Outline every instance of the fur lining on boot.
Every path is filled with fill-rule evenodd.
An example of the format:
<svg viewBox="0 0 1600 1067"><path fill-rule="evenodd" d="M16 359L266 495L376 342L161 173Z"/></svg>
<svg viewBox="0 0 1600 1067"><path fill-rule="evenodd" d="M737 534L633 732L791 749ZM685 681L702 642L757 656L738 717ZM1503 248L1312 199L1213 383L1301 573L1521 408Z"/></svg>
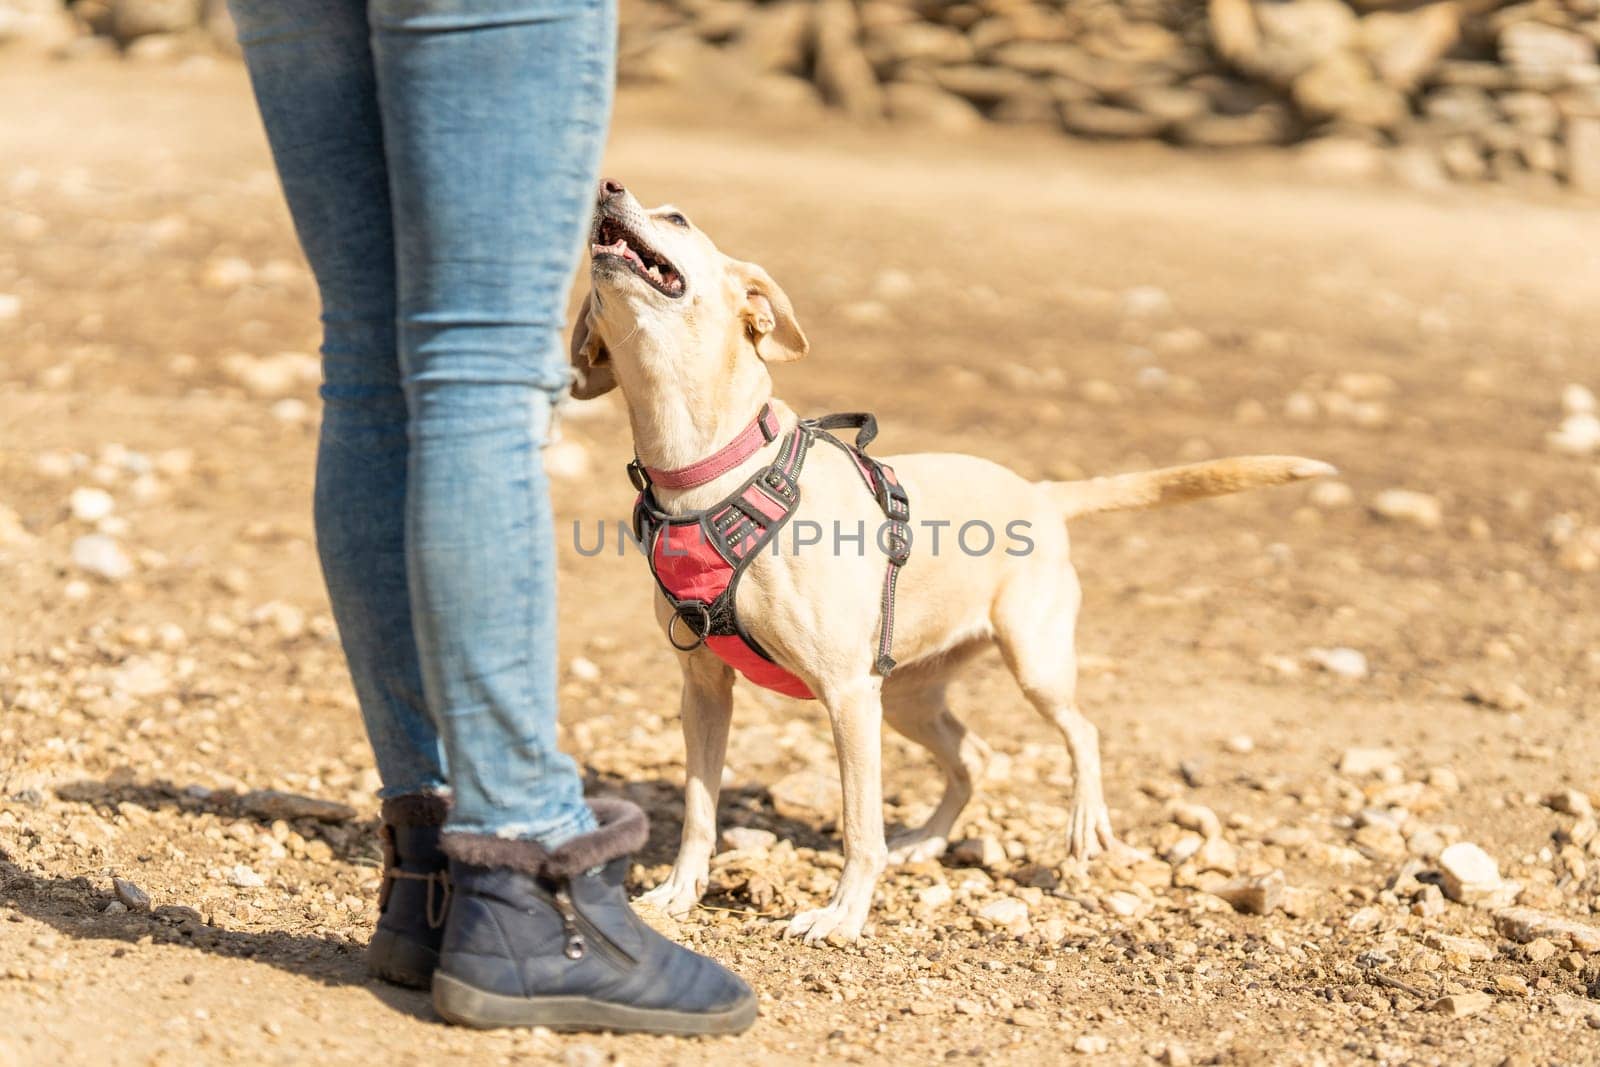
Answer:
<svg viewBox="0 0 1600 1067"><path fill-rule="evenodd" d="M417 793L388 798L382 801L381 818L385 824L403 827L436 826L443 824L449 812L449 797L434 793Z"/></svg>
<svg viewBox="0 0 1600 1067"><path fill-rule="evenodd" d="M449 856L463 863L487 868L506 868L553 879L566 879L642 848L648 837L648 821L643 811L631 802L617 798L594 798L588 802L600 825L597 830L572 838L551 851L533 840L503 838L486 834L447 832L442 837L442 847Z"/></svg>

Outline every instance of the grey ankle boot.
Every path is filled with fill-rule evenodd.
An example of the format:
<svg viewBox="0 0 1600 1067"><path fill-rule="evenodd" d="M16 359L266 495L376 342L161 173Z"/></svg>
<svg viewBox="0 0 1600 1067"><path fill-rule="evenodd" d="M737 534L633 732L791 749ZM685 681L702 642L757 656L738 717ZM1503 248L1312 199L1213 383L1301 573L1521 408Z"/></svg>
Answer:
<svg viewBox="0 0 1600 1067"><path fill-rule="evenodd" d="M649 829L642 810L624 800L591 801L601 827L549 851L534 842L452 832L443 836L455 892L433 987L435 1009L446 1020L476 1027L541 1026L559 1030L615 1030L689 1035L738 1033L750 1027L757 1014L756 996L744 982L716 962L667 940L640 920L629 906L624 887L630 853L643 846Z"/></svg>
<svg viewBox="0 0 1600 1067"><path fill-rule="evenodd" d="M447 858L440 846L441 828L449 809L447 800L435 794L415 794L384 800L380 830L384 859L383 878L379 894L380 917L366 956L371 975L404 986L427 989L436 968L451 898Z"/></svg>

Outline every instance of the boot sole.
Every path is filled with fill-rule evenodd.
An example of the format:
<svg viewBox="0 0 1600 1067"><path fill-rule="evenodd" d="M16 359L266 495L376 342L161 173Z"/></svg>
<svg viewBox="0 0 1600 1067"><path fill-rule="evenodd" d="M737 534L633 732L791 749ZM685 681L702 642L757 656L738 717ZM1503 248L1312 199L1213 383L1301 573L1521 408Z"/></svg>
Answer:
<svg viewBox="0 0 1600 1067"><path fill-rule="evenodd" d="M378 928L374 933L366 954L368 970L371 975L384 981L409 988L425 990L429 988L439 961L438 951L416 941L402 937L389 930Z"/></svg>
<svg viewBox="0 0 1600 1067"><path fill-rule="evenodd" d="M632 1007L580 997L515 997L486 992L441 972L433 977L433 1004L438 1014L448 1022L483 1029L514 1026L542 1026L555 1031L602 1031L686 1035L718 1035L739 1033L751 1027L757 1016L757 1001L753 994L727 1010L702 1013Z"/></svg>

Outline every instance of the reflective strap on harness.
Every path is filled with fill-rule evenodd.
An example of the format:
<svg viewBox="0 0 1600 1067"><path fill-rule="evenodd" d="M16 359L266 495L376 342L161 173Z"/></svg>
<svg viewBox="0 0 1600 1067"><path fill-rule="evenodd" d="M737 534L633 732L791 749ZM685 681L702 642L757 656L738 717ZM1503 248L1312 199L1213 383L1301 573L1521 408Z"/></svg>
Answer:
<svg viewBox="0 0 1600 1067"><path fill-rule="evenodd" d="M896 664L891 655L896 587L899 571L910 557L909 498L890 467L874 461L873 468L878 484L875 495L889 522L889 538L888 565L885 577L882 600L882 618L877 656L875 666L880 675L887 677Z"/></svg>
<svg viewBox="0 0 1600 1067"><path fill-rule="evenodd" d="M897 664L891 656L896 589L899 572L910 556L909 497L889 466L866 455L865 449L879 432L875 416L869 412L833 414L805 421L804 425L843 450L852 460L889 522L888 565L886 571L881 602L881 622L875 668L881 676L887 677ZM857 433L854 446L845 444L828 431L836 429L855 429Z"/></svg>

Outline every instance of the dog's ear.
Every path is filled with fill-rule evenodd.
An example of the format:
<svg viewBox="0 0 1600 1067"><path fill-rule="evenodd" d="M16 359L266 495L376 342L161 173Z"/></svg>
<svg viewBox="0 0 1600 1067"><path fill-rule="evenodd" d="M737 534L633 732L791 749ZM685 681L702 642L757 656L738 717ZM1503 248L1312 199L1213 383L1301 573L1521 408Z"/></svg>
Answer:
<svg viewBox="0 0 1600 1067"><path fill-rule="evenodd" d="M809 351L809 343L799 324L791 302L785 293L760 266L750 263L738 263L733 275L743 284L744 293L741 317L759 357L767 363L796 361Z"/></svg>
<svg viewBox="0 0 1600 1067"><path fill-rule="evenodd" d="M570 343L569 355L573 371L571 394L578 399L593 399L613 389L616 384L609 353L594 326L592 308L592 293L585 295L579 308Z"/></svg>

